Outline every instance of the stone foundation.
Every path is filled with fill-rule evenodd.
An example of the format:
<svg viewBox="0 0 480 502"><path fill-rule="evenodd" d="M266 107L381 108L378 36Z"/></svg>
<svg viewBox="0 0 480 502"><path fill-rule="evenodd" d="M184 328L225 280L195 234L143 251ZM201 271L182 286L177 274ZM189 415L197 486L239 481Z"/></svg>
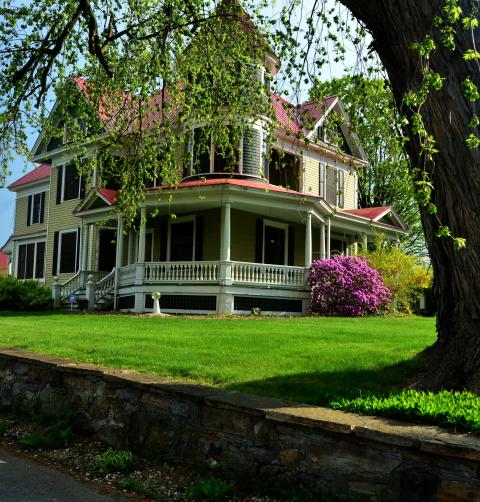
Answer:
<svg viewBox="0 0 480 502"><path fill-rule="evenodd" d="M233 477L299 483L319 493L342 498L358 497L362 500L402 501L480 501L480 439L473 435L454 435L435 427L418 426L379 418L367 417L306 405L174 381L128 371L114 370L16 350L0 348L0 401L13 409L23 410L30 400L38 400L43 411L58 412L66 410L73 415L77 431L94 436L114 446L162 456L166 459L202 466L220 463L224 472Z"/></svg>

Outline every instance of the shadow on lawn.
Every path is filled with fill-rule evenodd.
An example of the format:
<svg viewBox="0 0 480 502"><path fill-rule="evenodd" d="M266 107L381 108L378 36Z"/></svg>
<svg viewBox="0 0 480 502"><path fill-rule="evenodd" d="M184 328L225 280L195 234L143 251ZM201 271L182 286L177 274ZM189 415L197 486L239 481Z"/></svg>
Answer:
<svg viewBox="0 0 480 502"><path fill-rule="evenodd" d="M231 384L225 388L239 391L301 402L321 406L328 406L331 402L342 398L351 399L369 394L380 396L404 389L415 385L416 377L420 372L425 360L421 354L413 358L394 365L376 369L359 371L351 370L332 372L315 372L280 376L259 380Z"/></svg>

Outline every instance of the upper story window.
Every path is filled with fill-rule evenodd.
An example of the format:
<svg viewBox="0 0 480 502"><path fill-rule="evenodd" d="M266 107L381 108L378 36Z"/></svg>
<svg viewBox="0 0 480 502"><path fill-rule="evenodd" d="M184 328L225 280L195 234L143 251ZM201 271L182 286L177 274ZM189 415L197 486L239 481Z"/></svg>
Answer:
<svg viewBox="0 0 480 502"><path fill-rule="evenodd" d="M31 243L18 245L18 251L17 270L16 277L20 279L44 279L45 255L45 241L39 241Z"/></svg>
<svg viewBox="0 0 480 502"><path fill-rule="evenodd" d="M325 199L329 203L343 209L345 201L345 172L344 170L320 163L319 166L319 195Z"/></svg>
<svg viewBox="0 0 480 502"><path fill-rule="evenodd" d="M40 193L33 194L28 197L27 223L27 227L28 226L45 222L44 221L44 216L45 202L46 192L38 192Z"/></svg>
<svg viewBox="0 0 480 502"><path fill-rule="evenodd" d="M57 204L65 201L78 199L83 197L85 191L83 178L79 174L76 166L73 162L59 167L58 169L57 188Z"/></svg>

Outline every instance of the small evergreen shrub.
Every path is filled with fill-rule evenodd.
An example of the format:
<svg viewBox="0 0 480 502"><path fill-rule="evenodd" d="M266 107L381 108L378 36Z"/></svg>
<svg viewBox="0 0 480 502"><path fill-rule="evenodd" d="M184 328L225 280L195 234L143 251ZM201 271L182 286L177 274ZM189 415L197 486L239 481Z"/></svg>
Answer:
<svg viewBox="0 0 480 502"><path fill-rule="evenodd" d="M330 259L314 261L308 279L308 284L312 290L312 301L311 308L312 312L327 316L354 317L380 313L388 308L391 298L390 291L385 285L382 277L379 272L371 268L365 258L354 256L346 257L337 255Z"/></svg>
<svg viewBox="0 0 480 502"><path fill-rule="evenodd" d="M38 311L51 309L53 304L51 290L47 288L35 281L31 280L22 281L10 276L0 277L0 310L34 310Z"/></svg>

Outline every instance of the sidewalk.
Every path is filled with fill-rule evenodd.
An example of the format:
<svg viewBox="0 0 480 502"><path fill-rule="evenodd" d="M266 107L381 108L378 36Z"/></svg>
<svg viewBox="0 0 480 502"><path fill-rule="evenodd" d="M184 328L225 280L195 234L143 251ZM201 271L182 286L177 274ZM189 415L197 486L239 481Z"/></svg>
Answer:
<svg viewBox="0 0 480 502"><path fill-rule="evenodd" d="M71 476L49 466L38 463L31 459L0 449L0 501L5 502L118 502L127 499L103 493L86 483L80 481Z"/></svg>

